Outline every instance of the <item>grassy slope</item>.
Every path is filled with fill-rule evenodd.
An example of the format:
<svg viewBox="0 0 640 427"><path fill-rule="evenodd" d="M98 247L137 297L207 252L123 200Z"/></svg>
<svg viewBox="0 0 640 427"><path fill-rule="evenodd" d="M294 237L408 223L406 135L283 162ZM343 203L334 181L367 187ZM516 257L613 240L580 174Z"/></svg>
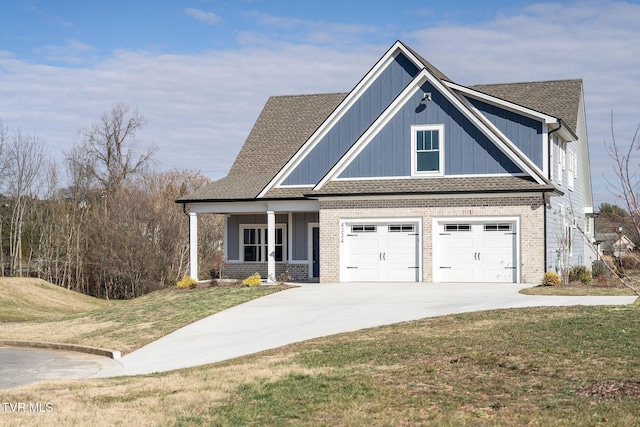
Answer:
<svg viewBox="0 0 640 427"><path fill-rule="evenodd" d="M11 339L47 341L80 344L116 350L127 353L192 322L233 306L284 289L277 286L248 288L216 287L206 289L158 291L133 300L121 301L106 301L85 296L36 279L4 279L0 284L0 322L27 320L22 322L0 323L0 338ZM18 312L15 307L26 307ZM21 313L22 318L17 318L16 313Z"/></svg>
<svg viewBox="0 0 640 427"><path fill-rule="evenodd" d="M80 294L57 286L40 279L28 278L0 278L0 322L17 322L43 320L53 320L62 318L66 316L94 310L106 307L106 301Z"/></svg>

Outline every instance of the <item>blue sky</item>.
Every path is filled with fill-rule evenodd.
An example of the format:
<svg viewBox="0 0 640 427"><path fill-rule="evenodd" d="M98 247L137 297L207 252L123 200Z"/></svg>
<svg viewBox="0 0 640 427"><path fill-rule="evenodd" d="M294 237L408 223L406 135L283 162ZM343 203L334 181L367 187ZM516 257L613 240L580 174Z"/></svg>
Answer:
<svg viewBox="0 0 640 427"><path fill-rule="evenodd" d="M590 0L561 2L507 1L402 1L164 0L147 1L135 0L16 0L4 3L0 15L0 118L10 129L34 132L46 141L53 158L58 160L79 140L78 129L87 128L117 101L136 106L149 122L138 136L140 143L156 144L161 168L196 168L215 180L225 175L269 95L349 91L397 38L405 42L458 83L465 85L488 83L577 78L584 80L595 202L616 201L606 189L604 176L612 176L612 167L604 148L604 140L611 141L611 112L614 116L617 141L629 141L640 121L640 5L638 1Z"/></svg>

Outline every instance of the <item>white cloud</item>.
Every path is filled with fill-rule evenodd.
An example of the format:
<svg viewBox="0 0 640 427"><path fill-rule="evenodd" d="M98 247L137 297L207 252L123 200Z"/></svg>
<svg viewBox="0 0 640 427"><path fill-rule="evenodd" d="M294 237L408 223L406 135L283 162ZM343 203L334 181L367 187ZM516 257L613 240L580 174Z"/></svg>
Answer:
<svg viewBox="0 0 640 427"><path fill-rule="evenodd" d="M46 60L71 64L80 64L86 62L90 53L96 51L94 47L74 39L70 39L63 45L49 45L34 49L34 53L43 55Z"/></svg>
<svg viewBox="0 0 640 427"><path fill-rule="evenodd" d="M156 144L159 148L158 157L164 168L196 168L213 178L222 178L226 173L269 95L349 91L395 40L400 38L449 76L461 84L573 78L584 78L584 83L596 203L612 199L604 188L603 174L611 175L611 164L605 153L603 140L610 140L610 112L615 111L618 142L629 140L640 120L637 101L640 96L640 35L635 24L640 21L640 6L622 2L579 2L565 4L548 4L529 7L517 15L502 15L489 22L472 26L442 25L390 36L379 44L367 25L328 25L300 20L261 15L265 27L293 28L299 40L291 41L285 33L274 36L272 32L244 32L239 34L240 46L190 55L172 55L121 50L89 67L59 67L36 65L18 60L10 53L0 52L0 117L9 126L35 132L48 142L52 153L67 152L78 139L77 128L89 126L115 103L122 101L135 106L150 120L139 136L140 141ZM339 43L340 38L351 40L348 46ZM322 45L313 41L330 40ZM362 38L375 40L365 44Z"/></svg>
<svg viewBox="0 0 640 427"><path fill-rule="evenodd" d="M217 24L222 20L219 16L212 12L206 12L198 9L192 8L184 8L184 13L188 16L192 17L201 22L209 24Z"/></svg>

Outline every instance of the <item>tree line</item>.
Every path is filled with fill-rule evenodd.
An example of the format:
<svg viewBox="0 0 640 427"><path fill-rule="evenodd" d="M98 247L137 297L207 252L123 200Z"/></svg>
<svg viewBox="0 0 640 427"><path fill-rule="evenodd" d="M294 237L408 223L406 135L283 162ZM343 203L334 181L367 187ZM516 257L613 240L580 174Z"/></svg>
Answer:
<svg viewBox="0 0 640 427"><path fill-rule="evenodd" d="M161 172L154 170L156 147L139 145L136 135L148 121L134 108L122 103L115 105L90 127L79 131L80 141L65 155L62 164L51 159L44 141L35 134L11 129L0 121L0 276L36 276L63 287L101 298L123 299L136 297L172 284L188 271L189 234L187 217L174 200L207 184L210 180L198 172L173 170ZM221 217L211 215L199 218L200 265L210 265L221 249L222 241Z"/></svg>

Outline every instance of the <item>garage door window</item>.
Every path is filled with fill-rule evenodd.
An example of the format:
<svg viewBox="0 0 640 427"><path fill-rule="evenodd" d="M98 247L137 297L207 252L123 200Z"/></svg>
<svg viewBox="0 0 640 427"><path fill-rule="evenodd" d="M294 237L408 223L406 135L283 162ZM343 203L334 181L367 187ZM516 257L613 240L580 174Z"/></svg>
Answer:
<svg viewBox="0 0 640 427"><path fill-rule="evenodd" d="M354 233L374 233L378 230L376 225L352 225L351 228L351 232Z"/></svg>
<svg viewBox="0 0 640 427"><path fill-rule="evenodd" d="M466 232L471 231L471 225L469 224L445 224L444 229L447 232Z"/></svg>
<svg viewBox="0 0 640 427"><path fill-rule="evenodd" d="M484 231L490 232L493 231L506 231L504 232L512 231L512 224L508 223L488 223L484 225Z"/></svg>
<svg viewBox="0 0 640 427"><path fill-rule="evenodd" d="M392 224L394 225L389 225L388 230L390 232L415 232L415 225L413 224Z"/></svg>

